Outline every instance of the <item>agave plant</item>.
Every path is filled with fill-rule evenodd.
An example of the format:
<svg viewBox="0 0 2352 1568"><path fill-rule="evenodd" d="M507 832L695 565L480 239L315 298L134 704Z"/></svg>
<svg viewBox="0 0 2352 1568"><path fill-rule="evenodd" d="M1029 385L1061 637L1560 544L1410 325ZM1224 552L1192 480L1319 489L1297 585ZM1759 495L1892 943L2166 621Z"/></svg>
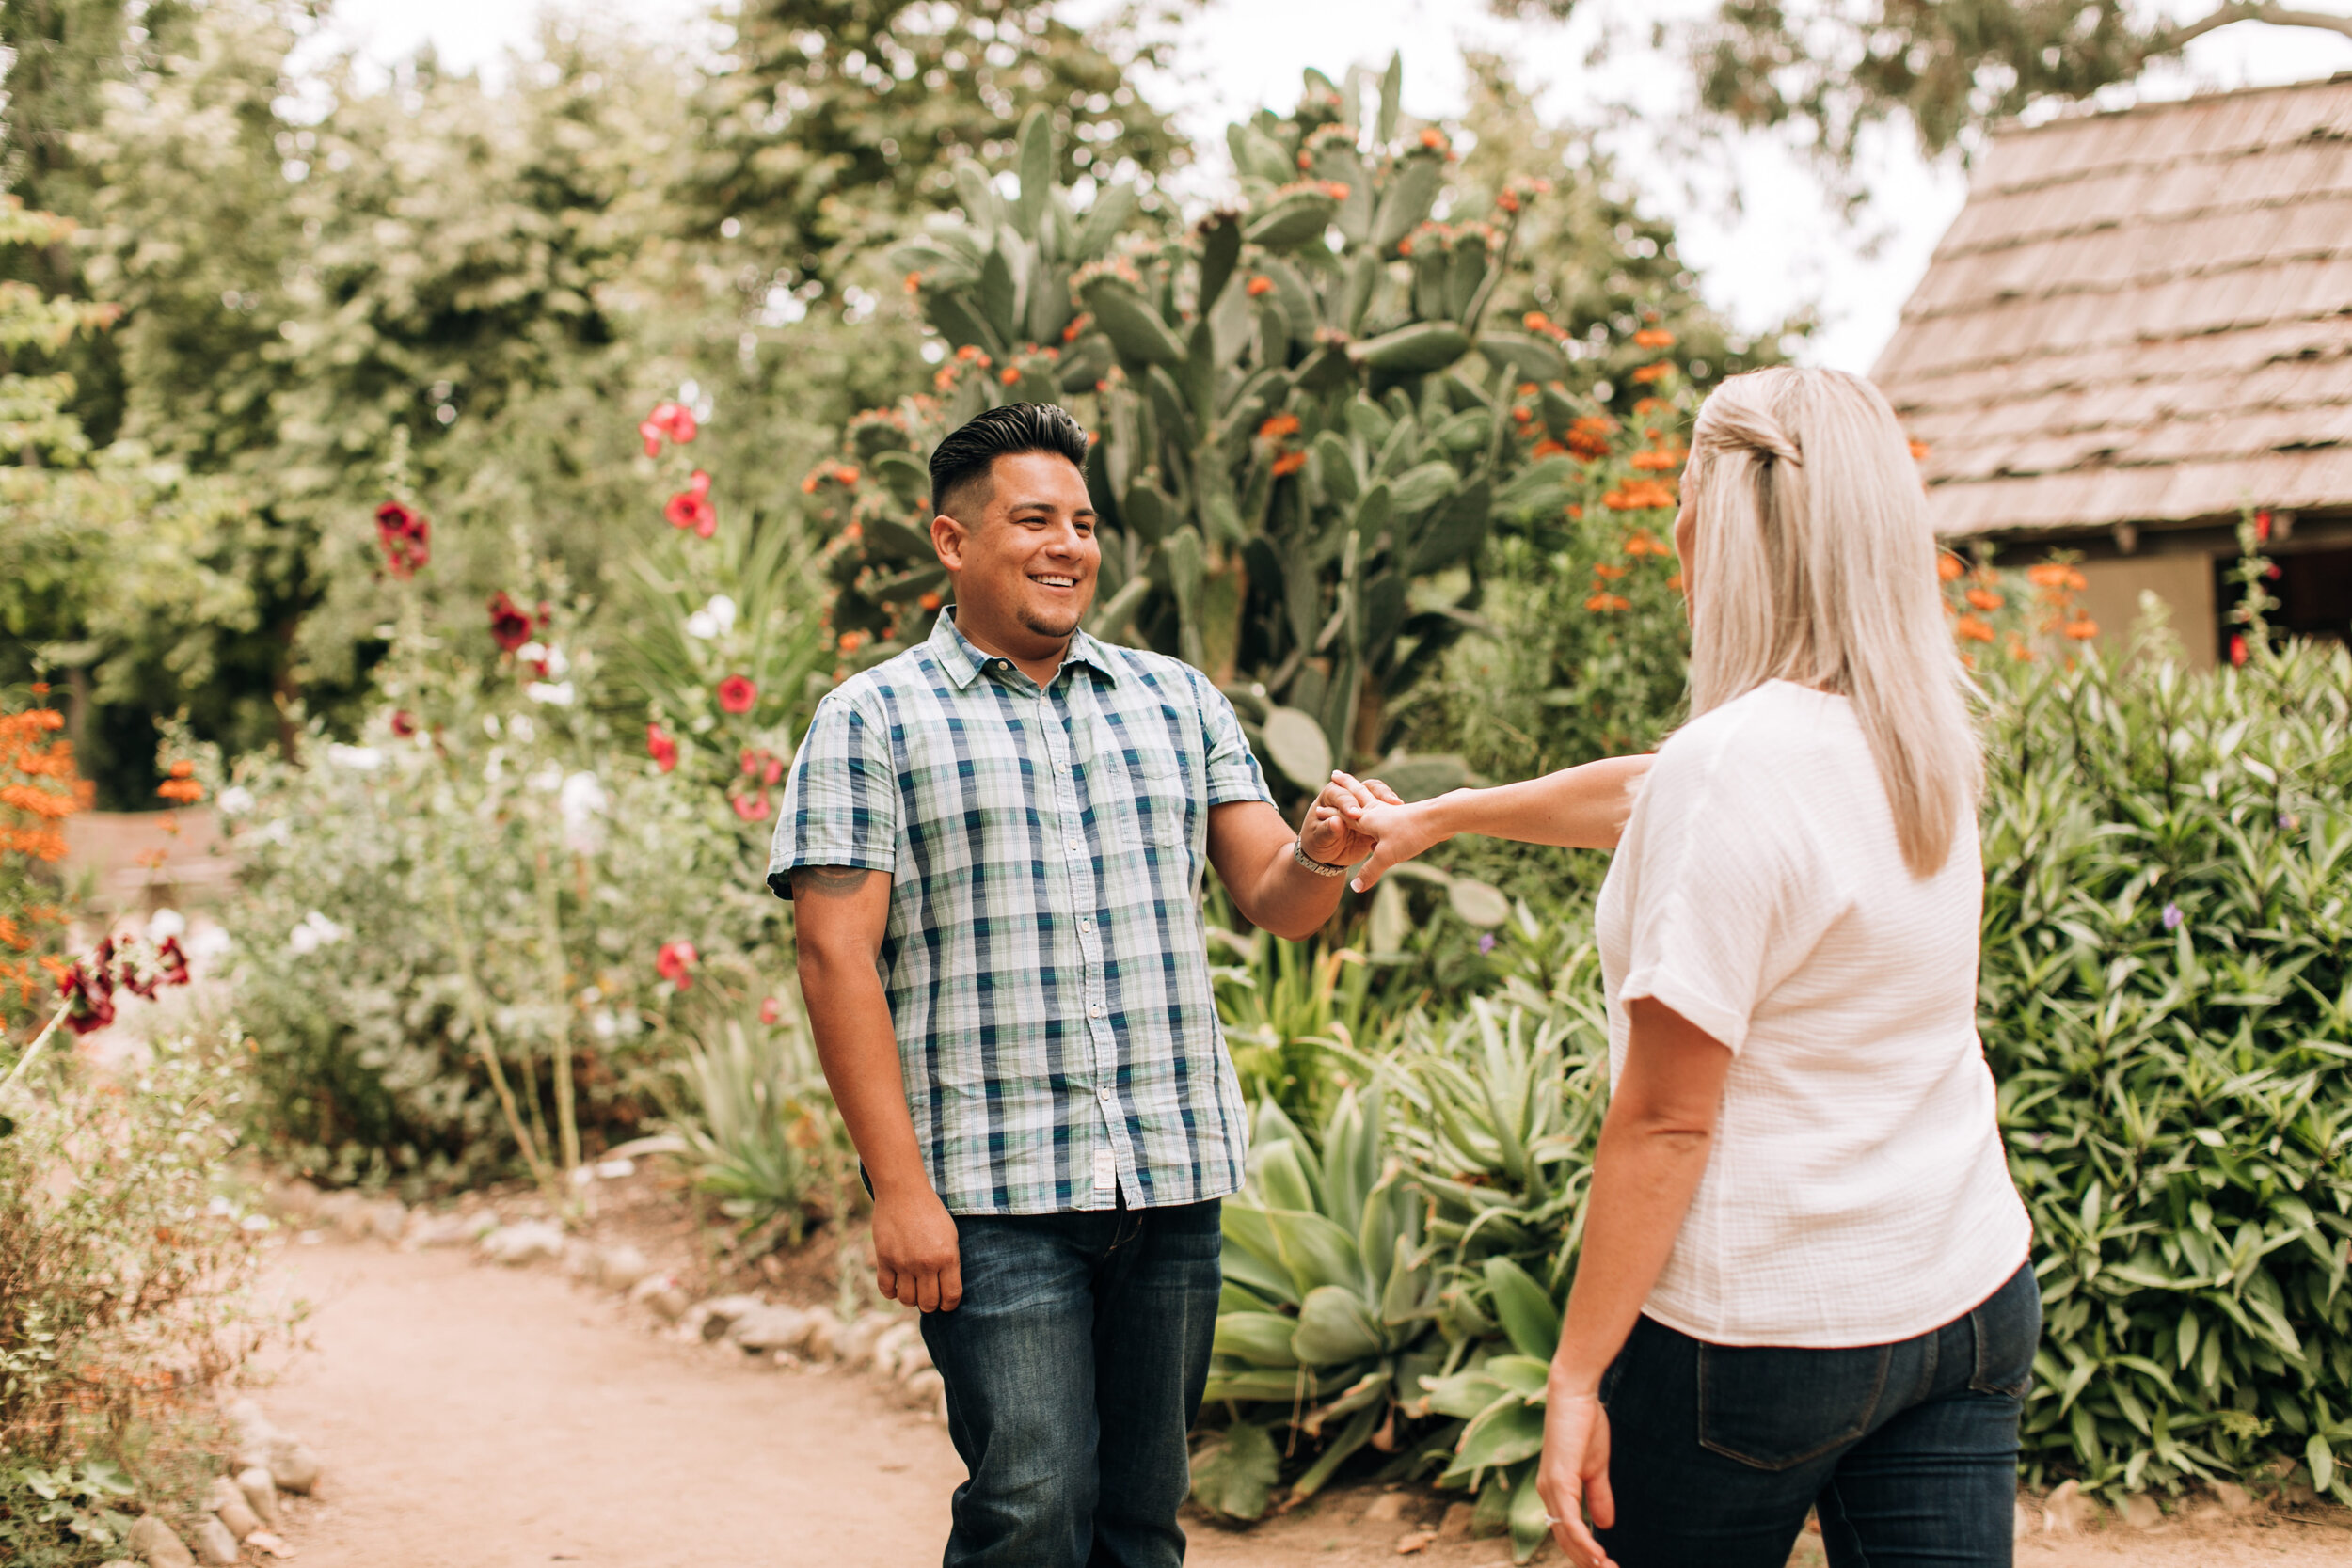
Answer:
<svg viewBox="0 0 2352 1568"><path fill-rule="evenodd" d="M1509 1528L1517 1562L1528 1561L1548 1532L1546 1512L1534 1481L1542 1446L1549 1365L1560 1337L1562 1319L1549 1295L1520 1266L1504 1258L1489 1258L1482 1271L1486 1298L1508 1348L1477 1352L1463 1370L1444 1378L1426 1380L1425 1409L1463 1421L1438 1485L1466 1487L1478 1497L1473 1528Z"/></svg>
<svg viewBox="0 0 2352 1568"><path fill-rule="evenodd" d="M1057 182L1056 130L1041 110L1024 125L1013 197L973 164L957 171L961 218L940 220L897 254L896 266L952 353L937 374L937 399L912 400L853 430L850 457L813 475L819 514L857 536L835 560L835 626L888 646L912 634L903 609L943 590L925 535L928 443L993 402L1016 399L1070 404L1097 435L1088 478L1106 527L1094 632L1179 654L1228 688L1264 754L1298 789L1319 788L1332 766L1382 756L1390 703L1476 622L1473 562L1502 489L1550 427L1516 391L1565 377L1565 360L1554 337L1488 325L1486 312L1510 267L1518 215L1542 182L1462 194L1454 211L1484 210L1484 221L1430 221L1449 176L1451 147L1435 126L1404 135L1392 62L1367 135L1347 95L1315 71L1291 117L1263 113L1230 130L1241 199L1184 233L1167 234L1124 184L1104 185L1084 208ZM1382 775L1410 799L1463 783L1458 758L1391 759ZM1566 423L1592 414L1560 389L1546 393ZM1539 485L1514 504L1564 506L1567 492Z"/></svg>
<svg viewBox="0 0 2352 1568"><path fill-rule="evenodd" d="M1225 1276L1206 1399L1232 1406L1232 1419L1195 1464L1195 1494L1204 1505L1233 1517L1257 1517L1269 1501L1282 1457L1317 1443L1321 1450L1289 1489L1294 1498L1313 1495L1345 1460L1367 1446L1393 1452L1400 1443L1400 1405L1421 1396L1421 1378L1441 1369L1445 1351L1436 1332L1436 1275L1422 1227L1422 1203L1387 1142L1379 1092L1343 1091L1325 1128L1320 1154L1271 1100L1259 1107L1247 1191L1224 1205ZM1275 1429L1289 1429L1279 1452L1270 1435Z"/></svg>

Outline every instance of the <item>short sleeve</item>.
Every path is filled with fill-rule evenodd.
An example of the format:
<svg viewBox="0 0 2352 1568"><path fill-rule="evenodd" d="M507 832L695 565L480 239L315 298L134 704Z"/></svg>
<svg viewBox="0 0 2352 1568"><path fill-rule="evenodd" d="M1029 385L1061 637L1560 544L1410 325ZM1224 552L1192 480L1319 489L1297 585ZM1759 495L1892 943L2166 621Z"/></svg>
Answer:
<svg viewBox="0 0 2352 1568"><path fill-rule="evenodd" d="M1634 853L1628 967L1617 1000L1656 999L1738 1054L1758 1006L1804 960L1845 904L1798 811L1777 786L1770 766L1738 760L1737 733L1708 746L1665 747L1646 782L1622 852Z"/></svg>
<svg viewBox="0 0 2352 1568"><path fill-rule="evenodd" d="M832 866L887 871L895 870L899 825L899 798L887 733L879 721L853 700L832 696L820 703L794 758L773 835L767 881L781 897L791 898L789 873L803 866Z"/></svg>
<svg viewBox="0 0 2352 1568"><path fill-rule="evenodd" d="M1234 708L1223 693L1204 680L1195 680L1201 705L1206 763L1207 803L1211 807L1253 800L1274 803L1261 768L1250 749Z"/></svg>

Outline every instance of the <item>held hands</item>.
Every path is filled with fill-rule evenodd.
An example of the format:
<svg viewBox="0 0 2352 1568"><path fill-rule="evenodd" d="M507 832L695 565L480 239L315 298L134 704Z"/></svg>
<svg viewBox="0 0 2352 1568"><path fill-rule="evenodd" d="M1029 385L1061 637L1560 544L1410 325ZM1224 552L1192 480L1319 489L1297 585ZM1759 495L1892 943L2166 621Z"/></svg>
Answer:
<svg viewBox="0 0 2352 1568"><path fill-rule="evenodd" d="M1588 1528L1584 1515L1588 1508L1594 1524L1605 1528L1614 1526L1614 1505L1608 1476L1610 1431L1607 1414L1596 1393L1562 1397L1556 1391L1548 1402L1544 1441L1538 1466L1537 1486L1555 1542L1576 1568L1614 1568L1613 1562Z"/></svg>
<svg viewBox="0 0 2352 1568"><path fill-rule="evenodd" d="M1361 782L1336 770L1311 807L1298 833L1300 847L1308 857L1330 866L1350 865L1375 852L1376 840L1358 827L1355 816L1367 807L1402 805L1398 796L1379 781Z"/></svg>
<svg viewBox="0 0 2352 1568"><path fill-rule="evenodd" d="M952 1217L929 1184L918 1183L909 1189L877 1192L871 1227L877 1287L882 1295L926 1312L955 1310L961 1299L959 1232Z"/></svg>
<svg viewBox="0 0 2352 1568"><path fill-rule="evenodd" d="M1407 804L1378 780L1361 784L1343 773L1336 773L1316 805L1330 799L1333 810L1351 835L1351 844L1361 845L1344 860L1326 863L1349 863L1368 853L1370 858L1349 884L1358 893L1370 892L1389 870L1423 853L1451 835L1438 830L1429 801Z"/></svg>

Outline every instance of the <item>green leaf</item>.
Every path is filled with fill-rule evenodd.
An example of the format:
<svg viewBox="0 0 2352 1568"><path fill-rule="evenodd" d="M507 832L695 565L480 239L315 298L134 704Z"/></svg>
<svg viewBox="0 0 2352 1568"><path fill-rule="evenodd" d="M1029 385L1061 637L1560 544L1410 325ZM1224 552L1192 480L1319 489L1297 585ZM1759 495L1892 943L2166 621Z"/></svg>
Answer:
<svg viewBox="0 0 2352 1568"><path fill-rule="evenodd" d="M1299 1365L1299 1358L1292 1348L1292 1339L1299 1322L1286 1315L1258 1311L1238 1311L1220 1314L1216 1321L1213 1349L1215 1354L1233 1357L1261 1367L1290 1368Z"/></svg>
<svg viewBox="0 0 2352 1568"><path fill-rule="evenodd" d="M1261 728L1270 759L1286 779L1302 789L1317 792L1330 781L1333 760L1329 744L1320 723L1311 716L1295 707L1276 706Z"/></svg>
<svg viewBox="0 0 2352 1568"><path fill-rule="evenodd" d="M1539 1454L1543 1441L1545 1411L1515 1399L1491 1406L1469 1422L1457 1446L1455 1457L1445 1475L1456 1479L1492 1466L1513 1464Z"/></svg>
<svg viewBox="0 0 2352 1568"><path fill-rule="evenodd" d="M1448 891L1450 904L1456 914L1468 924L1482 928L1499 927L1508 920L1512 911L1510 900L1500 889L1483 881L1457 876L1453 880Z"/></svg>
<svg viewBox="0 0 2352 1568"><path fill-rule="evenodd" d="M1279 1474L1279 1457L1266 1427L1253 1422L1236 1422L1211 1439L1192 1463L1192 1495L1195 1501L1211 1512L1231 1518L1255 1520L1263 1514Z"/></svg>
<svg viewBox="0 0 2352 1568"><path fill-rule="evenodd" d="M1515 1348L1523 1355L1548 1363L1559 1344L1561 1318L1546 1291L1518 1264L1506 1258L1496 1257L1486 1259L1484 1275L1496 1315Z"/></svg>
<svg viewBox="0 0 2352 1568"><path fill-rule="evenodd" d="M1021 233L1034 241L1041 237L1045 227L1044 216L1049 193L1056 183L1056 137L1051 113L1041 103L1031 108L1021 126L1019 175L1021 189L1016 212Z"/></svg>
<svg viewBox="0 0 2352 1568"><path fill-rule="evenodd" d="M1307 1292L1290 1346L1299 1361L1311 1366L1331 1367L1380 1354L1386 1345L1380 1327L1356 1291L1339 1286L1325 1286Z"/></svg>
<svg viewBox="0 0 2352 1568"><path fill-rule="evenodd" d="M1515 1563L1526 1563L1550 1535L1548 1512L1538 1491L1538 1467L1531 1465L1518 1479L1511 1496L1508 1522Z"/></svg>
<svg viewBox="0 0 2352 1568"><path fill-rule="evenodd" d="M1481 333L1475 347L1495 367L1507 369L1514 381L1549 382L1562 379L1568 373L1565 358L1553 343L1522 332L1496 330Z"/></svg>
<svg viewBox="0 0 2352 1568"><path fill-rule="evenodd" d="M1137 195L1133 185L1123 182L1100 189L1080 228L1068 261L1082 263L1095 259L1107 249L1133 214L1137 205Z"/></svg>
<svg viewBox="0 0 2352 1568"><path fill-rule="evenodd" d="M2306 1444L2305 1456L2313 1476L2312 1485L2316 1491L2326 1492L2334 1485L2336 1464L2331 1447L2323 1435L2314 1433Z"/></svg>
<svg viewBox="0 0 2352 1568"><path fill-rule="evenodd" d="M1185 348L1152 308L1130 286L1113 279L1102 279L1089 287L1086 297L1097 322L1121 357L1136 364L1172 366L1184 360Z"/></svg>

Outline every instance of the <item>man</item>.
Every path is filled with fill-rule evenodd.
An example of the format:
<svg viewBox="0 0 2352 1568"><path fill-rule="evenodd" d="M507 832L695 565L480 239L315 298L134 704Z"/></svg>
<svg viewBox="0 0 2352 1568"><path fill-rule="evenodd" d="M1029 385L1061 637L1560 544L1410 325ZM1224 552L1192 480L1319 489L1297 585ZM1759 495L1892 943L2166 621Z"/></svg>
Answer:
<svg viewBox="0 0 2352 1568"><path fill-rule="evenodd" d="M775 835L769 880L797 905L798 970L826 1074L871 1184L876 1276L881 1292L921 1310L924 1338L945 1383L951 1435L971 1474L955 1495L947 1568L1169 1568L1184 1555L1177 1511L1188 1492L1186 1435L1203 1389L1220 1286L1218 1202L1244 1180L1245 1110L1217 1023L1198 904L1205 857L1248 920L1285 938L1305 938L1334 911L1345 866L1373 847L1339 816L1339 800L1394 800L1336 774L1295 836L1274 807L1229 702L1182 661L1101 641L1080 629L1101 558L1083 467L1089 437L1061 408L1016 404L986 412L942 441L930 462L933 547L953 579L954 599L925 642L847 681L823 700L796 757Z"/></svg>

